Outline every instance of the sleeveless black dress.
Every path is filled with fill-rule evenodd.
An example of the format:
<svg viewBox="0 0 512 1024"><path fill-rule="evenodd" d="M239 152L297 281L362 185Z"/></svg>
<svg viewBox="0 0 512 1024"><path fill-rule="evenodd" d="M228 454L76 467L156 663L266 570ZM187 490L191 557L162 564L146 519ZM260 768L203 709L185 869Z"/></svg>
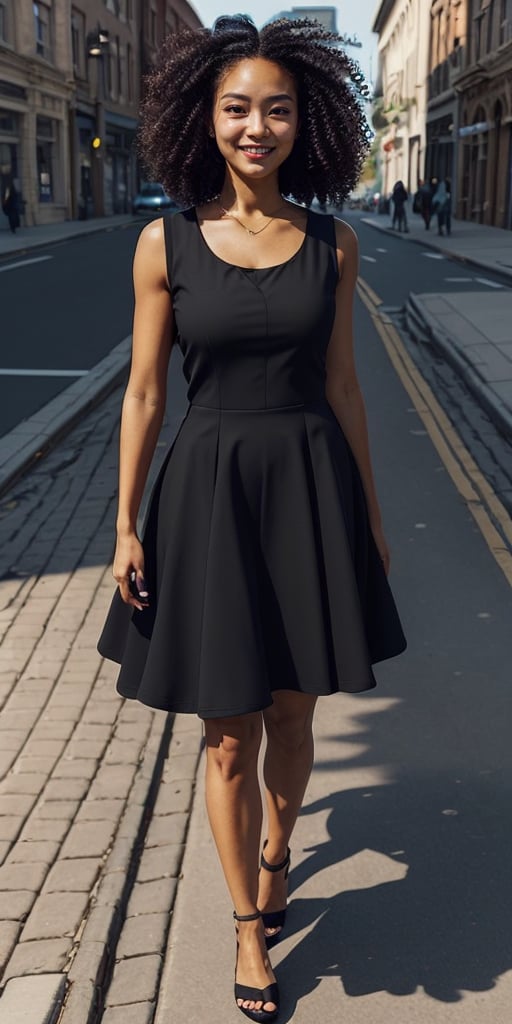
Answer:
<svg viewBox="0 0 512 1024"><path fill-rule="evenodd" d="M318 695L366 690L376 686L371 664L402 652L406 644L393 598L369 527L366 504L358 469L340 426L325 396L325 355L333 323L338 272L333 218L309 211L305 238L298 252L284 264L250 271L225 262L211 251L201 233L194 209L163 217L168 274L190 404L155 484L143 533L146 578L151 606L140 613L125 604L116 590L98 647L101 654L121 664L117 692L153 707L210 718L254 712L272 704L272 690L285 689Z"/></svg>

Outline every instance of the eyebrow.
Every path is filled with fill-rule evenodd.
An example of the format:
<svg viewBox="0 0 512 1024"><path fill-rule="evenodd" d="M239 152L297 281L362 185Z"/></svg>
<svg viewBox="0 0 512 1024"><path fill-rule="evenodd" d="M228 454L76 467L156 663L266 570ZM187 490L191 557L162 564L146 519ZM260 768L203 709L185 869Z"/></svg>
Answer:
<svg viewBox="0 0 512 1024"><path fill-rule="evenodd" d="M225 94L221 97L221 101L227 98L235 98L246 102L250 102L251 98L245 94L241 94L230 92ZM265 98L269 102L274 102L282 100L286 100L294 103L293 97L285 93L272 96Z"/></svg>

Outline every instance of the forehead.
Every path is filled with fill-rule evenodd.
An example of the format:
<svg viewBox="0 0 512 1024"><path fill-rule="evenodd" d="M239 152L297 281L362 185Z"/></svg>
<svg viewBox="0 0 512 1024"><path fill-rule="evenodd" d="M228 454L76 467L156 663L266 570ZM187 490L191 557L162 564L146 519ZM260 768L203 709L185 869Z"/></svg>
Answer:
<svg viewBox="0 0 512 1024"><path fill-rule="evenodd" d="M242 60L228 69L220 79L217 88L217 98L229 92L244 94L250 97L256 97L263 94L282 94L286 93L296 100L297 91L293 77L287 70L276 63L260 57Z"/></svg>

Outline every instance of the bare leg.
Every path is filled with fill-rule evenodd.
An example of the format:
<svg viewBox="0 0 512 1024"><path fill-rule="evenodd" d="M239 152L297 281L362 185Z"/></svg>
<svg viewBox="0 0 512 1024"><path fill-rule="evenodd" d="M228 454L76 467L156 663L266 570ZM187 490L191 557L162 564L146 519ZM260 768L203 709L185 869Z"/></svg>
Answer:
<svg viewBox="0 0 512 1024"><path fill-rule="evenodd" d="M312 727L316 697L284 690L273 692L274 704L263 712L264 722L267 735L267 746L264 764L265 793L268 813L268 841L265 851L265 859L271 864L277 864L285 858L291 835L301 806L313 763L314 747ZM268 912L280 910L286 906L287 884L284 871L275 874L262 870L259 877L258 908ZM274 935L280 929L265 929L267 935Z"/></svg>
<svg viewBox="0 0 512 1024"><path fill-rule="evenodd" d="M259 851L262 820L262 802L257 773L257 762L262 733L262 718L260 713L204 721L207 748L206 799L209 820L234 908L241 915L251 914L257 909ZM275 980L265 945L262 921L239 923L239 946L237 980L240 984L262 989ZM274 1004L248 1001L238 1003L249 1009L263 1009L269 1012L275 1008Z"/></svg>

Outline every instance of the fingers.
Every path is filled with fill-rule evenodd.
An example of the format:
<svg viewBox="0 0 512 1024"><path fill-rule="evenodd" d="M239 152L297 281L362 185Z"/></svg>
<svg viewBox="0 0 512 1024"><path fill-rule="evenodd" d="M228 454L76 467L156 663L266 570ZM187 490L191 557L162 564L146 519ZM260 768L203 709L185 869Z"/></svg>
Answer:
<svg viewBox="0 0 512 1024"><path fill-rule="evenodd" d="M144 610L148 605L148 597L149 597L142 570L136 571L132 569L130 573L121 575L114 573L114 578L118 584L121 597L124 602L140 611Z"/></svg>

